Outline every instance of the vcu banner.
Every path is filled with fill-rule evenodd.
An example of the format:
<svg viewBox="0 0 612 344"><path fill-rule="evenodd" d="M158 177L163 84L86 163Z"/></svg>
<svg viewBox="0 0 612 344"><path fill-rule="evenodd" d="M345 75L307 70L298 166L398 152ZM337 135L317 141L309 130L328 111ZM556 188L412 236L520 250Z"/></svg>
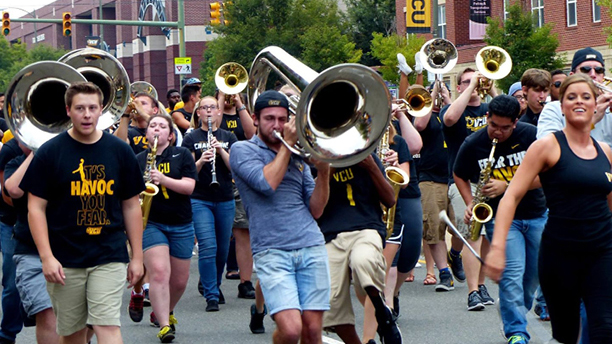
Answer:
<svg viewBox="0 0 612 344"><path fill-rule="evenodd" d="M406 0L406 21L407 33L418 33L431 32L431 0Z"/></svg>
<svg viewBox="0 0 612 344"><path fill-rule="evenodd" d="M482 40L485 34L487 25L487 17L491 16L491 0L470 0L470 11L469 28L469 32L470 40Z"/></svg>

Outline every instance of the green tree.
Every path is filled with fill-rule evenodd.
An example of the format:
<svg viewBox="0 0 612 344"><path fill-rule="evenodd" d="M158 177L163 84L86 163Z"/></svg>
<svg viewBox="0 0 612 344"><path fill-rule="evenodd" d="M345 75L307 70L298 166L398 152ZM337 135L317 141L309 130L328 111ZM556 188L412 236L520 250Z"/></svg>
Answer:
<svg viewBox="0 0 612 344"><path fill-rule="evenodd" d="M512 83L519 81L524 71L530 68L537 68L550 71L564 67L564 59L556 54L559 43L556 33L551 32L552 26L547 24L539 28L535 27L533 15L530 10L523 8L518 2L508 8L509 15L505 22L500 18L488 18L488 26L486 31L485 42L490 45L501 47L506 50L511 57L513 65L511 73L503 79L497 81L497 87L506 92Z"/></svg>
<svg viewBox="0 0 612 344"><path fill-rule="evenodd" d="M371 66L378 65L382 62L373 55L369 54L374 33L379 33L386 37L396 32L396 0L345 0L347 7L348 17L351 28L353 42L356 42L356 47L364 52L361 63Z"/></svg>
<svg viewBox="0 0 612 344"><path fill-rule="evenodd" d="M223 63L232 61L239 63L248 69L256 55L264 48L271 45L279 46L295 57L303 61L312 68L319 71L336 64L355 61L360 51L355 49L346 33L347 26L342 19L335 0L235 0L231 3L228 2L224 11L224 19L231 21L228 25L213 28L220 37L208 43L201 66L200 75L203 81L203 94L213 94L215 87L213 79L215 70Z"/></svg>
<svg viewBox="0 0 612 344"><path fill-rule="evenodd" d="M612 18L612 0L597 0L596 3L602 7L608 8L607 9L606 13L607 12L610 17ZM607 41L612 47L612 27L607 27L603 29L608 35ZM605 12L602 9L601 13Z"/></svg>
<svg viewBox="0 0 612 344"><path fill-rule="evenodd" d="M397 85L400 77L397 66L397 53L402 53L406 58L408 65L415 66L414 56L425 42L424 38L409 34L408 38L393 34L389 36L385 36L380 33L374 33L371 45L371 50L370 54L375 58L381 62L381 66L379 70L382 74L383 79ZM414 83L415 76L413 72L409 77L411 84Z"/></svg>

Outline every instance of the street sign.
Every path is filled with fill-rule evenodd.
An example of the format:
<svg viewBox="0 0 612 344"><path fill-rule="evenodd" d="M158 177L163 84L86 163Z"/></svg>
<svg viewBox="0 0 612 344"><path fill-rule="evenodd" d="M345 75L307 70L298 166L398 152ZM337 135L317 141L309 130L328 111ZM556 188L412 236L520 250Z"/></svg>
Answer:
<svg viewBox="0 0 612 344"><path fill-rule="evenodd" d="M189 57L177 57L179 58L174 58L174 66L175 74L192 74L191 63L191 58Z"/></svg>

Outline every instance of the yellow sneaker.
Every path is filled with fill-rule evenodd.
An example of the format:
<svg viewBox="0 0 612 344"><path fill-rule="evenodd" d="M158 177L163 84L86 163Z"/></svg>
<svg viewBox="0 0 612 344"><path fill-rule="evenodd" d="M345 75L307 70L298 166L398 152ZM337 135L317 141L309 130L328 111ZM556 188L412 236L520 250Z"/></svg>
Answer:
<svg viewBox="0 0 612 344"><path fill-rule="evenodd" d="M178 324L178 320L176 318L173 313L170 313L169 318L169 326L171 327L172 331L176 331L175 325Z"/></svg>
<svg viewBox="0 0 612 344"><path fill-rule="evenodd" d="M175 331L169 326L163 326L157 335L157 336L160 340L163 343L170 343L174 340L175 336Z"/></svg>

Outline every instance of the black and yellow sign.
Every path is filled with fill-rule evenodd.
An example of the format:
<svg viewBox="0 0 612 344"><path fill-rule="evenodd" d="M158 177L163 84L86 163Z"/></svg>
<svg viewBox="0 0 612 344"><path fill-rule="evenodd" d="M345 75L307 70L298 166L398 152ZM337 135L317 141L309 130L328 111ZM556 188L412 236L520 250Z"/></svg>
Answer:
<svg viewBox="0 0 612 344"><path fill-rule="evenodd" d="M431 32L431 0L406 0L406 23L407 33L416 33Z"/></svg>

